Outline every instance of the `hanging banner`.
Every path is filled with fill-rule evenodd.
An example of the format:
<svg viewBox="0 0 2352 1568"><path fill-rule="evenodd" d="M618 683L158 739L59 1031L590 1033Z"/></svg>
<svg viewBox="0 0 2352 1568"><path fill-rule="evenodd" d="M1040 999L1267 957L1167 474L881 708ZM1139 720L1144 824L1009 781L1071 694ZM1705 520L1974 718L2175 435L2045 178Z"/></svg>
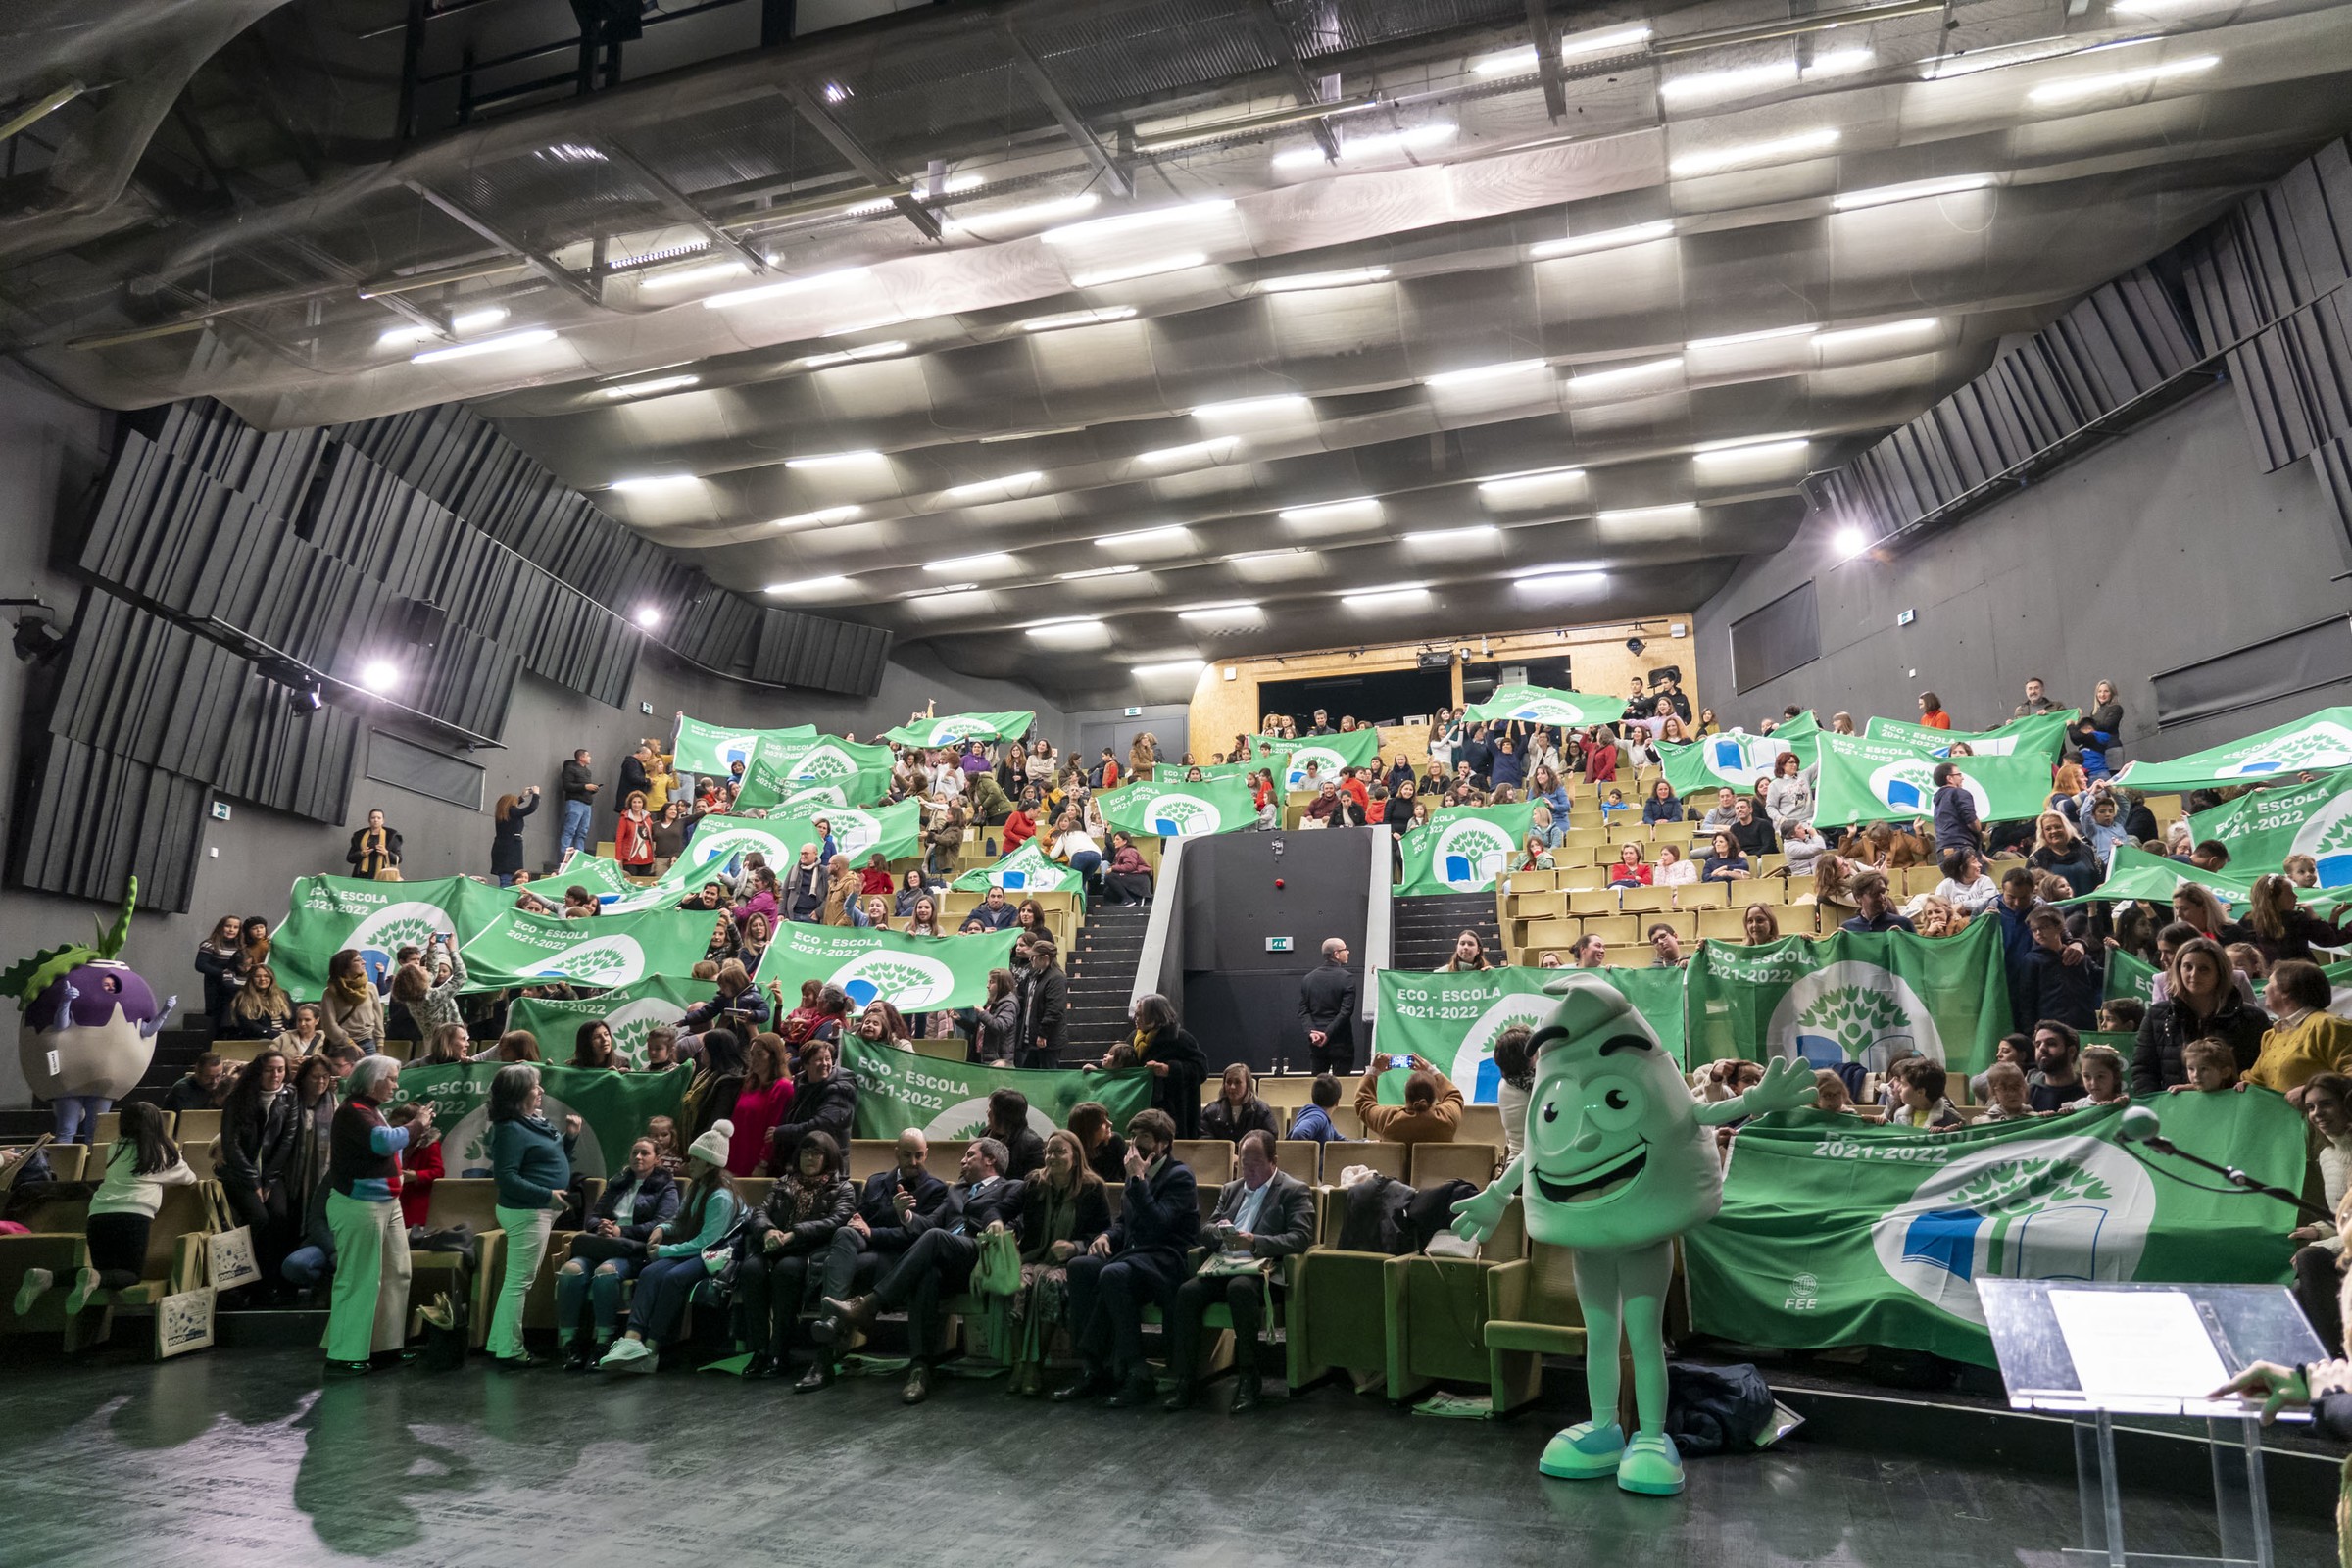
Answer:
<svg viewBox="0 0 2352 1568"><path fill-rule="evenodd" d="M1897 1048L1911 1048L1956 1071L1977 1072L1992 1063L1999 1037L2009 1028L2010 1009L1999 921L1980 918L1958 936L1931 939L1902 932L1836 934L1826 938L1789 937L1754 946L1710 941L1700 945L1687 968L1686 1023L1691 1062L1740 1057L1762 1061L1788 1055L1821 1068L1855 1060L1871 1071L1883 1070Z"/></svg>
<svg viewBox="0 0 2352 1568"><path fill-rule="evenodd" d="M1319 790L1320 781L1337 781L1345 767L1369 768L1378 759L1380 743L1377 728L1364 727L1353 731L1289 739L1250 736L1251 748L1262 757L1259 767L1275 767L1272 759L1288 754L1276 778L1283 783L1286 795ZM1317 782L1310 787L1305 776L1309 762L1316 764Z"/></svg>
<svg viewBox="0 0 2352 1568"><path fill-rule="evenodd" d="M2284 783L2258 790L2188 819L2192 842L2221 841L2231 850L2231 863L2250 875L2280 869L2288 855L2309 855L2316 862L2320 887L2352 886L2352 770L2336 770L2305 783Z"/></svg>
<svg viewBox="0 0 2352 1568"><path fill-rule="evenodd" d="M694 1069L683 1065L659 1073L631 1073L538 1064L545 1100L540 1114L561 1134L566 1115L579 1114L584 1125L569 1157L574 1176L606 1177L625 1165L628 1149L654 1116L677 1117ZM493 1176L488 1100L491 1082L506 1063L488 1062L435 1066L410 1065L402 1069L399 1082L400 1099L432 1105L442 1136L446 1176L477 1180Z"/></svg>
<svg viewBox="0 0 2352 1568"><path fill-rule="evenodd" d="M657 974L684 979L704 956L711 940L713 917L706 912L661 909L573 920L507 908L460 948L467 970L466 991L521 987L556 979L608 988L620 987Z"/></svg>
<svg viewBox="0 0 2352 1568"><path fill-rule="evenodd" d="M2132 954L2118 950L2107 953L2102 985L2102 1002L2133 998L2146 1005L2153 1005L2156 966Z"/></svg>
<svg viewBox="0 0 2352 1568"><path fill-rule="evenodd" d="M831 735L812 739L762 743L753 758L735 804L738 810L795 808L819 805L860 807L875 805L887 797L895 756L887 746L858 744Z"/></svg>
<svg viewBox="0 0 2352 1568"><path fill-rule="evenodd" d="M1022 1093L1029 1103L1028 1127L1044 1136L1066 1126L1070 1108L1089 1100L1105 1106L1114 1129L1124 1129L1130 1117L1151 1105L1153 1075L1143 1069L1093 1072L991 1068L949 1061L850 1037L843 1040L841 1065L854 1077L858 1091L853 1136L861 1139L893 1139L910 1127L932 1139L968 1140L987 1135L989 1095L1006 1087Z"/></svg>
<svg viewBox="0 0 2352 1568"><path fill-rule="evenodd" d="M2335 770L2352 765L2352 706L2321 710L2306 718L2224 745L2166 761L2132 761L2119 776L2118 782L2142 793L2191 789L2209 783L2232 783L2276 775Z"/></svg>
<svg viewBox="0 0 2352 1568"><path fill-rule="evenodd" d="M1017 930L932 939L884 930L822 926L787 922L781 925L761 959L757 977L761 985L779 982L787 999L797 997L804 980L840 986L858 1009L878 998L890 1002L904 1014L984 1004L990 969L1006 967Z"/></svg>
<svg viewBox="0 0 2352 1568"><path fill-rule="evenodd" d="M591 997L571 999L518 997L510 1004L507 1028L528 1030L539 1043L542 1054L553 1061L567 1058L581 1024L601 1019L612 1033L615 1053L632 1070L644 1066L646 1037L656 1025L676 1025L690 1006L710 997L710 986L681 978L658 976Z"/></svg>
<svg viewBox="0 0 2352 1568"><path fill-rule="evenodd" d="M1537 725L1578 727L1614 723L1623 717L1628 704L1624 698L1595 696L1570 691L1528 685L1499 686L1489 701L1464 708L1461 718L1469 722L1522 722Z"/></svg>
<svg viewBox="0 0 2352 1568"><path fill-rule="evenodd" d="M1417 1054L1440 1067L1471 1102L1491 1103L1496 1101L1500 1076L1493 1060L1494 1044L1504 1031L1515 1024L1540 1025L1558 1004L1542 988L1569 971L1521 967L1465 972L1378 970L1373 1051L1382 1055ZM1621 992L1650 1024L1679 1063L1685 1056L1682 969L1605 968L1573 972L1596 977Z"/></svg>
<svg viewBox="0 0 2352 1568"><path fill-rule="evenodd" d="M2080 719L2079 710L2065 710L2042 714L2021 716L1987 732L1965 732L1940 729L1903 720L1875 717L1866 720L1864 737L1904 744L1936 760L1944 760L1953 746L1965 743L1975 757L2017 756L2037 758L2051 768L2057 767L2065 742L2067 727Z"/></svg>
<svg viewBox="0 0 2352 1568"><path fill-rule="evenodd" d="M953 890L985 892L989 887L1003 887L1009 893L1082 891L1082 878L1069 867L1045 856L1032 839L989 866L973 868L955 879L950 885Z"/></svg>
<svg viewBox="0 0 2352 1568"><path fill-rule="evenodd" d="M812 724L770 729L713 724L681 715L673 749L673 770L680 774L728 775L734 762L743 762L748 769L755 754L766 742L813 742L817 732Z"/></svg>
<svg viewBox="0 0 2352 1568"><path fill-rule="evenodd" d="M1919 1350L1989 1367L1994 1363L1976 1282L1986 1277L2079 1281L2284 1283L2290 1274L2283 1235L2298 1222L2289 1205L2196 1179L2169 1180L2177 1165L2120 1143L2121 1104L2022 1121L1981 1122L1945 1134L1879 1126L1808 1111L1760 1119L1733 1138L1720 1215L1683 1237L1694 1330L1753 1345L1801 1349L1869 1344ZM2188 1150L2226 1152L2259 1181L2300 1190L2307 1138L2296 1112L2272 1091L2162 1095L2144 1103L2161 1117L2163 1135Z"/></svg>
<svg viewBox="0 0 2352 1568"><path fill-rule="evenodd" d="M1892 819L1903 820L1933 814L1936 791L1934 772L1940 762L1903 742L1827 735L1819 738L1820 756L1815 825L1822 828ZM2037 816L2050 794L2050 765L2033 755L1960 758L1958 782L1969 791L1981 819L1988 823Z"/></svg>
<svg viewBox="0 0 2352 1568"><path fill-rule="evenodd" d="M988 712L967 712L911 720L906 724L885 732L880 739L906 747L936 748L958 745L967 741L995 742L1015 740L1024 736L1036 718L1033 710L1008 710Z"/></svg>
<svg viewBox="0 0 2352 1568"><path fill-rule="evenodd" d="M1167 838L1203 836L1254 828L1258 816L1252 791L1238 779L1196 784L1154 782L1123 785L1094 797L1107 826L1134 834Z"/></svg>
<svg viewBox="0 0 2352 1568"><path fill-rule="evenodd" d="M1404 896L1491 892L1497 877L1515 863L1532 825L1533 802L1501 806L1442 808L1432 812L1429 822L1405 833L1401 841L1402 874L1396 891Z"/></svg>
<svg viewBox="0 0 2352 1568"><path fill-rule="evenodd" d="M282 988L295 999L317 999L323 994L328 962L339 950L358 949L370 980L381 987L403 946L424 947L433 935L452 933L464 944L512 904L514 894L469 878L460 877L394 883L324 875L297 878L290 889L288 915L271 934L270 963Z"/></svg>

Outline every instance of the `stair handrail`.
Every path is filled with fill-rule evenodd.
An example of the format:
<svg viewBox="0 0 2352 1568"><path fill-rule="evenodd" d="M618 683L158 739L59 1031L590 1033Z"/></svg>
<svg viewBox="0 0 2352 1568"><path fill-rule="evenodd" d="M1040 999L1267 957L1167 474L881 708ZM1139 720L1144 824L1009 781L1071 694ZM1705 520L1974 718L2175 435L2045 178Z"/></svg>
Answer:
<svg viewBox="0 0 2352 1568"><path fill-rule="evenodd" d="M1391 829L1386 823L1372 824L1373 842L1368 875L1369 887L1358 997L1360 1035L1367 1043L1372 1040L1379 989L1377 974L1393 964L1393 898Z"/></svg>
<svg viewBox="0 0 2352 1568"><path fill-rule="evenodd" d="M1163 838L1158 869L1153 885L1150 915L1130 993L1130 1006L1144 996L1158 993L1181 1006L1184 922L1181 916L1180 882L1186 837Z"/></svg>

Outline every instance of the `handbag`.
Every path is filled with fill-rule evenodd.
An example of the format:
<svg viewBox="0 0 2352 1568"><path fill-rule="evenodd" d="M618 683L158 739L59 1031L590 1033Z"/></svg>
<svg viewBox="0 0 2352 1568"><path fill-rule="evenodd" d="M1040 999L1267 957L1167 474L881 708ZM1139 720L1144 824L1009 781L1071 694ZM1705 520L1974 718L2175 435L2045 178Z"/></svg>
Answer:
<svg viewBox="0 0 2352 1568"><path fill-rule="evenodd" d="M373 880L381 882L400 882L404 880L398 866L384 868L374 873Z"/></svg>
<svg viewBox="0 0 2352 1568"><path fill-rule="evenodd" d="M242 1223L232 1223L234 1216L225 1195L218 1181L204 1184L208 1223L204 1254L206 1280L215 1292L233 1290L262 1282L263 1276L257 1261L250 1228Z"/></svg>
<svg viewBox="0 0 2352 1568"><path fill-rule="evenodd" d="M1022 1282L1018 1244L1010 1230L1000 1226L993 1226L978 1237L979 1255L971 1271L970 1288L973 1294L1005 1297L1017 1295Z"/></svg>
<svg viewBox="0 0 2352 1568"><path fill-rule="evenodd" d="M153 1355L158 1361L194 1349L209 1348L215 1343L216 1288L201 1286L160 1298L153 1321Z"/></svg>
<svg viewBox="0 0 2352 1568"><path fill-rule="evenodd" d="M601 1262L614 1259L641 1260L647 1256L647 1247L643 1241L622 1237L610 1237L582 1232L573 1240L570 1257L587 1262Z"/></svg>

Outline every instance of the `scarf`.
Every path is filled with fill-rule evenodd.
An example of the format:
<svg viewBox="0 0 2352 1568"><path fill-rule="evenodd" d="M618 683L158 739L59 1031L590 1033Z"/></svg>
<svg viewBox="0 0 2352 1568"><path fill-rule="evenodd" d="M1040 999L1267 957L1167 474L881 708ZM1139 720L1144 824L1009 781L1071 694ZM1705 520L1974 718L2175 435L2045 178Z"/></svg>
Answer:
<svg viewBox="0 0 2352 1568"><path fill-rule="evenodd" d="M373 1000L375 993L363 972L360 976L331 980L326 988L329 995L343 1003L346 1011L355 1009Z"/></svg>

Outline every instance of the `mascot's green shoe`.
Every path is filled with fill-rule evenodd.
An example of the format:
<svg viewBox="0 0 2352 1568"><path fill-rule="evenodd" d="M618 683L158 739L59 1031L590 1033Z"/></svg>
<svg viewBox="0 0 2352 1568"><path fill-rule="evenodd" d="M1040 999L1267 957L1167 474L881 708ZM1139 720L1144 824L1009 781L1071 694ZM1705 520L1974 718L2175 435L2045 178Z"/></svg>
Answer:
<svg viewBox="0 0 2352 1568"><path fill-rule="evenodd" d="M1585 1422L1558 1433L1548 1443L1539 1463L1540 1473L1561 1479L1594 1479L1621 1473L1621 1457L1627 1452L1623 1431L1614 1423Z"/></svg>
<svg viewBox="0 0 2352 1568"><path fill-rule="evenodd" d="M1672 1440L1662 1433L1654 1435L1638 1435L1625 1449L1614 1470L1621 1490L1644 1494L1667 1495L1679 1494L1685 1488L1685 1469Z"/></svg>

